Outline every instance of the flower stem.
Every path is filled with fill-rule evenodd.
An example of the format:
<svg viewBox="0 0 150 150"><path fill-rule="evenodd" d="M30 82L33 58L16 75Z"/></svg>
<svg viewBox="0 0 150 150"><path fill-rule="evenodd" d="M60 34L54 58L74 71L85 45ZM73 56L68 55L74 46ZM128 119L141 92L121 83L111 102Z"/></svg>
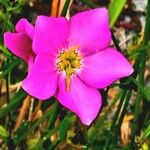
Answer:
<svg viewBox="0 0 150 150"><path fill-rule="evenodd" d="M116 48L120 53L121 51L121 49L115 36L111 30L112 40Z"/></svg>
<svg viewBox="0 0 150 150"><path fill-rule="evenodd" d="M121 109L125 98L127 93L127 90L124 90L122 96L120 100L120 102L118 106L117 110L113 119L110 129L107 140L106 140L103 150L107 150L110 142L112 138L113 133L115 128L116 123Z"/></svg>

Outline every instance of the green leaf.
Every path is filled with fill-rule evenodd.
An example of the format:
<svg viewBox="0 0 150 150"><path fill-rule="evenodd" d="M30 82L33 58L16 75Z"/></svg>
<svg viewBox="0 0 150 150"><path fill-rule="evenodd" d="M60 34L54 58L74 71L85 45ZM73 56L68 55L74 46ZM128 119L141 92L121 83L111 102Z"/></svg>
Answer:
<svg viewBox="0 0 150 150"><path fill-rule="evenodd" d="M51 114L56 107L57 105L57 103L54 103L52 109L50 109L45 113L44 114L41 118L38 119L40 120L38 120L29 127L26 131L27 132L25 132L19 136L15 139L15 144L19 144L25 137L26 139L26 136L30 133L34 132L35 129L47 118L51 116Z"/></svg>
<svg viewBox="0 0 150 150"><path fill-rule="evenodd" d="M137 81L136 82L136 78L135 80L132 76L131 79L137 86L142 93L146 99L146 100L150 101L150 87L145 87L142 85Z"/></svg>
<svg viewBox="0 0 150 150"><path fill-rule="evenodd" d="M62 121L59 131L59 136L61 141L64 141L66 139L67 135L68 127L69 127L69 123L68 118L66 118Z"/></svg>
<svg viewBox="0 0 150 150"><path fill-rule="evenodd" d="M29 122L23 122L20 126L18 130L17 129L16 138L17 139L24 134L25 134L29 127Z"/></svg>
<svg viewBox="0 0 150 150"><path fill-rule="evenodd" d="M0 3L7 8L8 7L9 7L8 1L6 0L1 0L1 2Z"/></svg>
<svg viewBox="0 0 150 150"><path fill-rule="evenodd" d="M53 109L50 114L51 114L51 115L48 122L46 130L48 130L53 127L58 116L57 117L58 113L58 108L59 106L57 102L55 102L53 106Z"/></svg>
<svg viewBox="0 0 150 150"><path fill-rule="evenodd" d="M6 75L15 67L20 64L21 61L17 59L18 60L15 60L10 64L7 65L4 70L1 69L0 75L0 79Z"/></svg>
<svg viewBox="0 0 150 150"><path fill-rule="evenodd" d="M27 94L26 93L23 89L20 89L13 97L10 101L10 102L7 106L0 109L0 117L4 116L9 112L10 112L16 108L20 103L21 105L22 99L24 99L25 98Z"/></svg>
<svg viewBox="0 0 150 150"><path fill-rule="evenodd" d="M150 30L150 0L148 0L147 9L146 20L144 34L144 41L143 39L144 45L147 45L149 40Z"/></svg>
<svg viewBox="0 0 150 150"><path fill-rule="evenodd" d="M143 92L147 100L150 101L150 87L145 87L143 90Z"/></svg>
<svg viewBox="0 0 150 150"><path fill-rule="evenodd" d="M39 137L35 137L37 138L33 138L29 140L27 146L28 144L28 149L31 150L36 150L34 149L35 145L37 145L39 141ZM41 146L39 149L42 150Z"/></svg>
<svg viewBox="0 0 150 150"><path fill-rule="evenodd" d="M0 124L0 137L4 138L8 138L9 136L6 129L2 126Z"/></svg>
<svg viewBox="0 0 150 150"><path fill-rule="evenodd" d="M48 139L50 138L48 137L50 137L58 130L59 130L61 123L55 127L47 133L44 137L40 139L37 145L36 144L34 149L37 150L41 150L42 148L43 143Z"/></svg>
<svg viewBox="0 0 150 150"><path fill-rule="evenodd" d="M42 137L37 145L35 145L35 148L36 150L40 147L42 147L42 145L48 138L49 140L49 137L53 135L55 132L59 130L63 122L63 120L59 123L61 124L59 124L55 127L51 129L53 130L49 130L49 132L43 136L43 139ZM67 118L68 119L69 123L73 123L76 119L76 116L74 115L71 114L73 113L71 113L67 114L68 115L64 118L66 119Z"/></svg>
<svg viewBox="0 0 150 150"><path fill-rule="evenodd" d="M145 138L149 136L150 134L150 124L145 131L144 134L144 136Z"/></svg>
<svg viewBox="0 0 150 150"><path fill-rule="evenodd" d="M108 10L109 10L110 27L112 28L114 25L122 10L126 2L126 0L112 0L112 1L109 6Z"/></svg>
<svg viewBox="0 0 150 150"><path fill-rule="evenodd" d="M71 123L75 121L75 117L72 113L68 113L68 114L61 123L61 125L59 129L59 134L61 142L62 141L66 139L67 135L68 128Z"/></svg>
<svg viewBox="0 0 150 150"><path fill-rule="evenodd" d="M6 49L8 48L6 48L2 45L0 45L0 51L2 51L7 57L11 57L11 53Z"/></svg>

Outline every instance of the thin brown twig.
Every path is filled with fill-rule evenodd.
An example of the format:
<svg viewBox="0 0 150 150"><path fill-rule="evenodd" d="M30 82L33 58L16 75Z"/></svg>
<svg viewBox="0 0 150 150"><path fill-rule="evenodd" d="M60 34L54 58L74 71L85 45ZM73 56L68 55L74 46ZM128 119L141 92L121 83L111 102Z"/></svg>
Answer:
<svg viewBox="0 0 150 150"><path fill-rule="evenodd" d="M16 132L14 131L18 131L17 130L24 119L27 111L29 107L31 101L31 97L28 95L23 102L23 103L20 110L18 118L17 118L15 126L13 131Z"/></svg>
<svg viewBox="0 0 150 150"><path fill-rule="evenodd" d="M42 116L41 104L43 103L39 102L38 103L34 111L31 115L30 121L34 122L36 120Z"/></svg>

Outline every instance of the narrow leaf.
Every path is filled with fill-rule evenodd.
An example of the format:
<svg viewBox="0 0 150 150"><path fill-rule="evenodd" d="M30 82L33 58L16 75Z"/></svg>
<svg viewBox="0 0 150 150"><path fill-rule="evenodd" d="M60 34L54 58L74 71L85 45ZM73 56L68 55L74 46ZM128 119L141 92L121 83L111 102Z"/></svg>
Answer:
<svg viewBox="0 0 150 150"><path fill-rule="evenodd" d="M68 128L69 124L68 118L66 118L62 121L59 131L60 140L63 141L66 139L67 135Z"/></svg>
<svg viewBox="0 0 150 150"><path fill-rule="evenodd" d="M15 67L20 64L20 60L16 59L18 60L13 60L15 61L10 64L9 63L7 68L6 66L6 69L0 72L0 79L6 75Z"/></svg>
<svg viewBox="0 0 150 150"><path fill-rule="evenodd" d="M109 6L109 15L110 19L109 17L110 21L110 27L112 28L114 25L122 10L126 2L126 0L112 0L112 1Z"/></svg>
<svg viewBox="0 0 150 150"><path fill-rule="evenodd" d="M0 3L7 8L8 7L9 7L8 1L6 0L1 0L1 2Z"/></svg>
<svg viewBox="0 0 150 150"><path fill-rule="evenodd" d="M0 137L5 138L7 138L9 136L6 130L3 126L0 125Z"/></svg>
<svg viewBox="0 0 150 150"><path fill-rule="evenodd" d="M16 108L20 103L21 105L22 99L24 99L27 94L26 93L23 89L20 89L13 97L10 101L10 103L5 107L0 109L0 117L4 116L5 115L9 112L10 112Z"/></svg>
<svg viewBox="0 0 150 150"><path fill-rule="evenodd" d="M144 133L144 137L147 138L150 134L150 124L145 131Z"/></svg>
<svg viewBox="0 0 150 150"><path fill-rule="evenodd" d="M131 79L137 86L147 100L150 101L150 87L145 87L142 85L137 81L135 81L137 80L131 77Z"/></svg>
<svg viewBox="0 0 150 150"><path fill-rule="evenodd" d="M40 117L38 121L37 121L29 127L26 131L27 132L25 132L19 136L20 137L15 138L15 144L19 144L25 137L26 139L26 136L30 133L34 132L34 131L46 118L50 117L52 113L51 112L56 108L57 104L58 103L54 103L52 109L50 109L45 113L44 114L41 118Z"/></svg>

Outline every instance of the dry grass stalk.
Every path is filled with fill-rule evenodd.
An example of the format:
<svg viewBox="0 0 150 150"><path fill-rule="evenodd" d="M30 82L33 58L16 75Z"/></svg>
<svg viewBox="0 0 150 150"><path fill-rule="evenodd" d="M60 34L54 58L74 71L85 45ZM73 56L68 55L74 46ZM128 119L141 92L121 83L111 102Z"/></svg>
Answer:
<svg viewBox="0 0 150 150"><path fill-rule="evenodd" d="M16 123L13 131L16 132L14 131L18 131L17 130L24 119L27 111L30 105L31 99L32 98L28 95L23 102L23 103L20 110L19 115L16 121Z"/></svg>
<svg viewBox="0 0 150 150"><path fill-rule="evenodd" d="M63 9L64 5L66 1L64 0L53 0L52 2L52 6L50 16L56 17L60 16ZM69 12L69 8L66 15L67 19L68 18L70 17ZM71 3L72 5L72 0L71 1L69 7L70 8Z"/></svg>

